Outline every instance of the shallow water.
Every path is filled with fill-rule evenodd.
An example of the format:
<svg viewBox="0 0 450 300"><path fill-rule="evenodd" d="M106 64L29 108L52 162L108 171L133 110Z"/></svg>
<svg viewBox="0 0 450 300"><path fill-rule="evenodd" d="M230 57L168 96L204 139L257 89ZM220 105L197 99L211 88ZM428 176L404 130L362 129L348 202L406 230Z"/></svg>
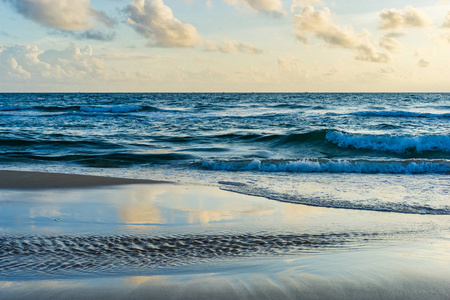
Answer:
<svg viewBox="0 0 450 300"><path fill-rule="evenodd" d="M448 177L450 168L450 95L445 93L435 94L343 94L339 93L317 94L63 94L0 94L0 168L8 169L67 172L155 179L165 179L182 183L220 186L228 190L284 201L329 207L425 214L450 214ZM231 187L220 182L235 182Z"/></svg>
<svg viewBox="0 0 450 300"><path fill-rule="evenodd" d="M83 189L60 189L33 191L4 190L0 196L0 279L67 278L93 276L142 276L172 273L179 269L186 269L199 264L223 264L224 260L239 264L241 259L259 259L263 258L292 259L311 255L336 254L351 251L367 251L379 247L387 249L419 243L445 243L450 227L449 216L419 215L319 208L288 203L281 203L219 190L212 187L157 185L132 185L119 187Z"/></svg>

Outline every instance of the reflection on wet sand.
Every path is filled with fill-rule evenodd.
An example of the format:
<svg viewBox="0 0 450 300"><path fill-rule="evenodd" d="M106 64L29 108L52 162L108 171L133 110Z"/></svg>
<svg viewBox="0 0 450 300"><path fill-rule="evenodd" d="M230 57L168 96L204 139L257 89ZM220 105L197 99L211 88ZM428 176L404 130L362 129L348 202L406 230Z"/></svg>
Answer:
<svg viewBox="0 0 450 300"><path fill-rule="evenodd" d="M204 187L201 194L195 189L177 187L169 190L165 188L160 189L154 186L140 186L123 196L128 200L120 203L117 209L120 222L136 225L137 224L194 224L227 221L244 218L250 216L255 217L261 215L273 213L275 210L274 208L255 201L242 201L243 196L234 195L232 197L227 193L214 188Z"/></svg>

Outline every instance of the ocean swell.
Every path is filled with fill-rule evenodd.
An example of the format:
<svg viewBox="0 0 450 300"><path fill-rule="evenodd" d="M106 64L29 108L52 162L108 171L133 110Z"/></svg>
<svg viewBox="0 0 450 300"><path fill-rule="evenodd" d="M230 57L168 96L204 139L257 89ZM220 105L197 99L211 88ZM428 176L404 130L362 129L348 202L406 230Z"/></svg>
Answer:
<svg viewBox="0 0 450 300"><path fill-rule="evenodd" d="M367 116L388 117L403 117L418 118L416 117L423 118L450 118L450 113L437 114L433 113L418 112L400 111L358 111L360 112L355 112L351 113L351 115L362 116Z"/></svg>

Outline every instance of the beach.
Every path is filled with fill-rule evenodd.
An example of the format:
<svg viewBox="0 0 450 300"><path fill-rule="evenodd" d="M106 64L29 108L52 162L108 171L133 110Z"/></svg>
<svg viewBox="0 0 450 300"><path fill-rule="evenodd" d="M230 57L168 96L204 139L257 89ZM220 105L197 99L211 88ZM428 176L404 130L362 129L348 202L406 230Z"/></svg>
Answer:
<svg viewBox="0 0 450 300"><path fill-rule="evenodd" d="M3 299L143 299L147 298L158 299L362 299L447 299L450 293L449 234L449 216L412 214L317 207L276 201L222 190L216 187L197 185L188 185L116 178L32 172L1 171L0 216L0 292Z"/></svg>

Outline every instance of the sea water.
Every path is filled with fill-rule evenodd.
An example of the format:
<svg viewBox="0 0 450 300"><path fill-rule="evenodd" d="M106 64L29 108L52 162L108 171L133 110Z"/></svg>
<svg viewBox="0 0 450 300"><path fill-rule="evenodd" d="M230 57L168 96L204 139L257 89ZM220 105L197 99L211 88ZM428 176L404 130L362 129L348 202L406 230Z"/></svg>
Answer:
<svg viewBox="0 0 450 300"><path fill-rule="evenodd" d="M0 281L0 288L16 294L14 281L101 277L106 276L141 276L193 274L211 272L225 277L224 282L235 282L237 276L265 273L270 280L278 273L290 280L305 273L323 275L326 283L334 273L347 279L354 275L358 286L362 274L380 286L376 278L403 279L402 271L412 275L414 290L408 290L411 295L419 291L426 277L443 289L435 299L448 292L448 241L450 206L450 94L296 94L292 93L270 94L102 94L59 93L55 94L0 94L0 169L44 171L173 181L182 185L169 188L165 186L115 187L93 189L7 190L0 191Z"/></svg>
<svg viewBox="0 0 450 300"><path fill-rule="evenodd" d="M384 93L379 94L337 93L287 93L143 94L139 93L111 94L58 93L54 94L0 94L0 168L5 169L17 169L169 180L182 183L219 186L223 189L278 200L317 206L421 214L450 214L449 191L450 155L450 94Z"/></svg>

